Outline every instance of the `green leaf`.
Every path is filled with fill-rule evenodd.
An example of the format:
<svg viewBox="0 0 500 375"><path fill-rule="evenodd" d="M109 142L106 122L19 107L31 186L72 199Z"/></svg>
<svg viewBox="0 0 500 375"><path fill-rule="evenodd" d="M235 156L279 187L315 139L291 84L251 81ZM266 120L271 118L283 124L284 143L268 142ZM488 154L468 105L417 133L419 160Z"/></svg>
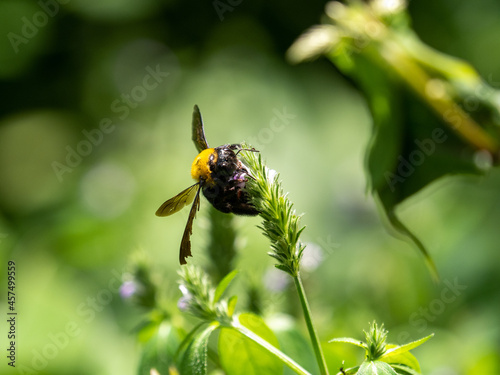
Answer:
<svg viewBox="0 0 500 375"><path fill-rule="evenodd" d="M207 347L209 338L212 332L220 326L218 322L212 322L202 330L198 331L193 340L191 341L186 350L181 361L180 369L180 373L184 375L207 375Z"/></svg>
<svg viewBox="0 0 500 375"><path fill-rule="evenodd" d="M153 368L157 369L160 374L167 373L170 366L174 364L175 356L177 350L181 342L181 337L175 328L167 321L163 321L161 324L157 325L156 329L144 346L139 365L138 372L139 375L150 375L150 370Z"/></svg>
<svg viewBox="0 0 500 375"><path fill-rule="evenodd" d="M276 325L270 325L277 337L282 351L286 353L298 363L305 368L310 370L314 375L319 373L313 350L312 350L310 342L295 325L291 320L292 318L285 316L279 315L272 321L277 321ZM294 374L296 373L286 366L284 373L286 375Z"/></svg>
<svg viewBox="0 0 500 375"><path fill-rule="evenodd" d="M402 99L409 94L408 89L397 83L393 79L381 65L373 62L379 60L375 52L370 55L356 54L351 56L354 66L343 72L355 79L364 93L370 109L374 122L372 134L366 157L366 171L368 175L369 188L378 200L385 216L388 227L394 235L410 239L419 249L430 266L433 275L437 274L432 260L423 244L396 216L395 211L397 205L439 176L432 172L432 177L425 174L420 167L428 168L430 161L419 167L418 179L412 176L415 169L407 175L401 176L399 171L401 160L408 160L409 155L412 151L412 137L409 133L410 126L418 127L419 116L409 116L404 106L411 104L411 100ZM338 65L338 56L331 55L330 59Z"/></svg>
<svg viewBox="0 0 500 375"><path fill-rule="evenodd" d="M215 291L214 298L214 302L218 302L227 288L238 272L237 270L233 270L233 271L226 275L221 281L218 285Z"/></svg>
<svg viewBox="0 0 500 375"><path fill-rule="evenodd" d="M384 362L378 361L371 361L369 362L364 362L360 367L357 375L398 375L392 367L388 364Z"/></svg>
<svg viewBox="0 0 500 375"><path fill-rule="evenodd" d="M378 199L382 206L389 230L394 237L399 237L403 240L410 240L419 250L423 256L426 264L430 272L432 277L436 282L439 281L439 277L438 273L437 268L430 254L424 245L399 219L395 213L395 207L391 207L386 200L385 202L379 195Z"/></svg>
<svg viewBox="0 0 500 375"><path fill-rule="evenodd" d="M372 135L366 160L369 188L379 202L390 228L397 235L413 242L421 252L435 278L437 273L431 257L424 245L397 217L396 208L402 202L444 176L455 174L480 174L484 173L474 164L474 156L479 144L495 144L495 140L489 140L484 128L466 119L475 116L458 109L461 100L474 97L471 93L449 97L445 96L439 101L430 97L426 90L442 77L429 67L439 67L456 59L438 53L425 46L410 29L401 30L388 28L385 40L372 40L363 48L350 53L335 49L327 55L335 65L354 80L365 95L374 121ZM451 73L449 67L442 70L450 73L444 84L460 81L458 70ZM350 28L342 29L347 24L355 21L346 19L337 25L348 35L355 38ZM397 45L404 40L413 42L408 48ZM364 13L368 7L364 8L359 7L350 11ZM421 52L414 56L408 55L408 51L417 50ZM492 119L479 122L485 127ZM465 127L473 136L465 137ZM344 64L347 56L350 64ZM474 74L476 82L481 80ZM439 64L435 58L440 55ZM473 140L475 136L483 141Z"/></svg>
<svg viewBox="0 0 500 375"><path fill-rule="evenodd" d="M407 366L400 364L391 364L391 366L395 371L396 369L397 374L402 375L420 375L420 371L417 371Z"/></svg>
<svg viewBox="0 0 500 375"><path fill-rule="evenodd" d="M374 129L367 161L367 170L371 184L371 190L380 203L394 235L411 240L421 252L434 277L437 278L437 272L431 257L423 243L397 218L396 209L399 204L433 182L446 175L462 173L480 173L473 161L474 150L457 137L439 117L403 86L394 84L387 76L383 87L391 91L390 95L374 92L374 87L367 92L374 121Z"/></svg>
<svg viewBox="0 0 500 375"><path fill-rule="evenodd" d="M346 343L355 345L366 350L367 348L365 343L359 340L358 340L351 338L335 338L328 341L330 343Z"/></svg>
<svg viewBox="0 0 500 375"><path fill-rule="evenodd" d="M394 105L398 99L397 88L384 71L367 59L362 55L353 55L355 63L355 69L349 72L348 75L354 76L364 93L374 120L372 135L367 153L366 164L367 171L369 175L369 183L373 189L385 183L385 173L393 168L398 155L401 150L401 141L403 130L399 125L402 115L400 107Z"/></svg>
<svg viewBox="0 0 500 375"><path fill-rule="evenodd" d="M425 342L429 339L435 335L431 334L427 336L418 340L399 346L390 349L381 357L383 358L400 354L407 352L419 346Z"/></svg>
<svg viewBox="0 0 500 375"><path fill-rule="evenodd" d="M230 327L223 327L220 332L218 348L221 366L228 375L273 375L283 373L283 364L274 356L259 345L249 339L235 329ZM274 346L278 348L278 342L275 336L260 317L252 314L241 314L238 318L241 324Z"/></svg>
<svg viewBox="0 0 500 375"><path fill-rule="evenodd" d="M409 351L404 352L388 355L384 354L380 359L382 361L391 364L392 367L394 363L395 364L400 364L406 366L411 369L415 370L418 374L421 371L419 363L417 359ZM399 348L395 345L389 344L386 347L389 351L394 348Z"/></svg>
<svg viewBox="0 0 500 375"><path fill-rule="evenodd" d="M343 372L338 372L337 375L354 375L358 373L360 366L356 366L354 367L348 368L343 370Z"/></svg>
<svg viewBox="0 0 500 375"><path fill-rule="evenodd" d="M238 297L235 295L231 297L228 302L228 314L230 318L234 313Z"/></svg>

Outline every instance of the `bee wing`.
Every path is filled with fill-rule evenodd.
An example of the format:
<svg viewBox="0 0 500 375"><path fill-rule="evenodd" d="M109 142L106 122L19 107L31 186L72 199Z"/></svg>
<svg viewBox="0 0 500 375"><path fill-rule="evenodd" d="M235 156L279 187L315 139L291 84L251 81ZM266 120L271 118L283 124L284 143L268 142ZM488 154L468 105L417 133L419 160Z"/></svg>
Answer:
<svg viewBox="0 0 500 375"><path fill-rule="evenodd" d="M188 219L182 239L180 248L179 261L181 265L187 263L185 259L188 257L192 256L191 251L191 246L190 237L192 233L192 227L193 223L196 213L199 209L200 205L200 198L199 193L201 189L198 189L191 208Z"/></svg>
<svg viewBox="0 0 500 375"><path fill-rule="evenodd" d="M163 203L156 212L156 216L162 217L171 215L181 210L182 208L191 203L197 194L200 187L198 182L184 190L179 194Z"/></svg>
<svg viewBox="0 0 500 375"><path fill-rule="evenodd" d="M208 148L209 148L204 132L203 122L199 108L196 104L194 107L192 121L192 139L199 153L200 152Z"/></svg>

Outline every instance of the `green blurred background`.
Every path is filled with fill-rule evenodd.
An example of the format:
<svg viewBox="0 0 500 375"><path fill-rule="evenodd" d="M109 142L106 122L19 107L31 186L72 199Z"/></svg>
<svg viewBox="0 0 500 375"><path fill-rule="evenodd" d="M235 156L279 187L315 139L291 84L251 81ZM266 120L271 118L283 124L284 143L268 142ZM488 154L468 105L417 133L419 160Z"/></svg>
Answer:
<svg viewBox="0 0 500 375"><path fill-rule="evenodd" d="M169 281L166 292L174 303L181 293L177 290L178 248L189 210L166 219L153 216L160 203L192 184L189 171L196 152L192 143L190 123L193 104L199 104L204 119L208 141L213 146L246 140L259 149L270 167L277 170L307 228L303 236L309 246L310 271L303 276L321 339L339 336L359 337L373 319L386 324L391 342L400 344L435 332L437 336L415 352L425 374L500 374L500 260L498 226L500 218L500 173L492 170L485 178L447 177L402 205L399 217L428 245L444 282L434 286L422 259L412 245L389 236L371 197L365 193L364 155L371 133L371 118L362 96L326 59L291 67L283 57L289 45L308 27L319 22L325 3L321 1L292 4L286 1L183 2L178 0L75 0L55 1L1 0L0 7L0 84L2 96L0 111L0 242L1 312L6 317L6 272L8 259L17 264L17 371L42 374L134 374L141 350L132 331L142 313L120 300L117 289L132 254L142 250ZM493 0L419 0L408 4L415 30L425 42L441 51L469 60L492 87L500 88L500 2ZM256 227L259 218L237 217L239 283L277 287L267 242ZM208 220L206 199L194 225L192 264L205 265ZM330 371L340 368L342 358L360 358L358 350L325 344ZM269 290L264 308L268 314L289 308ZM3 355L0 373L13 373ZM3 317L2 342L6 343L7 325ZM238 307L245 309L244 294Z"/></svg>

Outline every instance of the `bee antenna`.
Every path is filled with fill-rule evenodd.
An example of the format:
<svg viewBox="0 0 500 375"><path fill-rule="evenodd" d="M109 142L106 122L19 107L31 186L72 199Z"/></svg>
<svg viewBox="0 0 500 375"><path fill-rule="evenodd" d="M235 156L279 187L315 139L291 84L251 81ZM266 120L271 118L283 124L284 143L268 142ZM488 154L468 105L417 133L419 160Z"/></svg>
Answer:
<svg viewBox="0 0 500 375"><path fill-rule="evenodd" d="M236 151L235 155L238 155L240 151L258 152L260 152L260 151L255 149L255 148L252 147L251 149L245 148L239 148L237 152Z"/></svg>

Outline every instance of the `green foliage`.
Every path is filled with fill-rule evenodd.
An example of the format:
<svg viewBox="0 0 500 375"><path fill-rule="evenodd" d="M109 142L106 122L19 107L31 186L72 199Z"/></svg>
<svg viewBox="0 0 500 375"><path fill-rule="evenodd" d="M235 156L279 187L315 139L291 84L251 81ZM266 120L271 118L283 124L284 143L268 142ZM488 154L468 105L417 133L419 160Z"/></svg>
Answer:
<svg viewBox="0 0 500 375"><path fill-rule="evenodd" d="M188 375L203 375L207 374L207 359L208 341L213 331L219 327L219 322L213 322L205 326L197 332L191 340L182 358L180 366L180 373Z"/></svg>
<svg viewBox="0 0 500 375"><path fill-rule="evenodd" d="M357 372L358 375L398 375L387 363L379 361L365 361L359 368Z"/></svg>
<svg viewBox="0 0 500 375"><path fill-rule="evenodd" d="M276 357L267 350L253 341L249 340L241 333L235 329L231 328L222 328L219 335L218 348L221 366L227 374L242 375L278 374L283 372L283 363ZM250 330L275 347L279 347L278 341L273 333L259 316L252 314L240 314L238 317L239 323Z"/></svg>
<svg viewBox="0 0 500 375"><path fill-rule="evenodd" d="M238 272L237 270L233 270L233 271L229 273L221 280L216 289L214 295L214 302L218 302L232 281L236 276Z"/></svg>
<svg viewBox="0 0 500 375"><path fill-rule="evenodd" d="M365 342L350 338L335 338L329 341L331 343L345 343L354 345L365 349L365 360L361 365L348 369L342 371L347 374L368 375L386 374L388 375L405 374L420 374L420 365L414 356L409 351L419 346L433 336L433 334L410 343L404 345L398 346L391 344L386 344L386 340L388 331L383 328L383 324L379 327L375 321L370 326L369 330L365 332Z"/></svg>
<svg viewBox="0 0 500 375"><path fill-rule="evenodd" d="M143 348L138 370L138 375L150 375L151 369L155 369L161 374L169 374L169 369L175 366L175 356L178 348L182 342L180 333L172 324L169 320L162 320L159 324L155 324L153 328L154 332L146 341ZM147 330L144 327L143 332Z"/></svg>
<svg viewBox="0 0 500 375"><path fill-rule="evenodd" d="M214 289L208 277L200 268L188 265L182 268L179 273L182 278L180 286L183 296L180 302L181 309L205 321L218 321L225 322L230 318L227 301L220 298L222 294L235 274L230 274L227 279L222 281L218 290Z"/></svg>
<svg viewBox="0 0 500 375"><path fill-rule="evenodd" d="M309 341L304 335L300 328L294 325L285 325L283 326L273 327L274 332L279 342L279 346L283 352L287 354L303 367L307 369L313 374L317 374L319 372L314 353ZM283 375L290 375L295 373L290 368L286 367ZM279 316L275 317L282 323L285 320L290 318L286 316Z"/></svg>
<svg viewBox="0 0 500 375"><path fill-rule="evenodd" d="M222 296L237 272L233 271L222 280L217 287L213 288L206 274L199 268L192 266L185 266L180 274L182 276L181 287L185 291L181 301L181 308L203 321L202 325L195 327L185 340L188 345L182 357L180 368L182 374L207 374L207 345L211 333L220 328L218 343L220 364L227 374L241 374L242 372L260 374L274 374L282 368L284 363L300 374L308 374L301 367L276 348L278 344L277 339L261 318L252 314L241 314L233 315L236 302L235 296L225 300Z"/></svg>
<svg viewBox="0 0 500 375"><path fill-rule="evenodd" d="M437 52L423 43L411 28L404 1L386 2L373 0L369 2L347 1L346 5L334 1L327 4L325 23L306 32L289 50L289 58L295 63L323 54L345 74L355 80L366 97L374 122L372 137L366 159L366 169L370 184L369 188L382 207L388 221L396 232L410 238L424 255L433 276L437 277L437 270L423 243L400 221L395 212L399 204L436 180L446 175L457 174L482 174L485 166L476 164L478 153L496 164L498 160L500 134L498 130L500 107L497 99L499 92L487 85L470 65L453 57ZM473 107L467 106L468 102L478 103Z"/></svg>
<svg viewBox="0 0 500 375"><path fill-rule="evenodd" d="M411 370L415 373L421 373L420 365L418 361L409 351L405 351L397 354L395 353L389 353L392 348L398 348L398 346L391 344L386 344L386 353L383 357L383 361L390 364L394 368L399 372L405 368L407 372ZM429 336L423 339L426 340L431 337Z"/></svg>
<svg viewBox="0 0 500 375"><path fill-rule="evenodd" d="M210 337L214 331L219 330L218 341L218 363L228 375L251 374L275 374L283 372L283 364L299 374L310 374L306 370L278 349L279 343L275 335L267 326L261 317L254 314L233 314L235 301L234 295L228 300L221 298L227 288L236 275L235 271L226 276L216 288L212 287L208 278L201 269L191 266L183 267L181 287L188 291L181 299L181 307L203 321L197 326L180 342L178 333L164 317L158 316L158 324L151 323L143 327L139 333L146 338L138 373L147 375L152 368L159 373L175 373L177 367L181 374L189 374L204 375L208 373L208 351ZM365 342L349 338L337 338L329 341L352 344L364 349L366 353L364 362L360 365L343 371L347 374L420 374L419 362L409 352L429 339L432 335L401 346L386 344L387 331L374 322L365 333ZM301 340L294 337L293 341L300 346Z"/></svg>

